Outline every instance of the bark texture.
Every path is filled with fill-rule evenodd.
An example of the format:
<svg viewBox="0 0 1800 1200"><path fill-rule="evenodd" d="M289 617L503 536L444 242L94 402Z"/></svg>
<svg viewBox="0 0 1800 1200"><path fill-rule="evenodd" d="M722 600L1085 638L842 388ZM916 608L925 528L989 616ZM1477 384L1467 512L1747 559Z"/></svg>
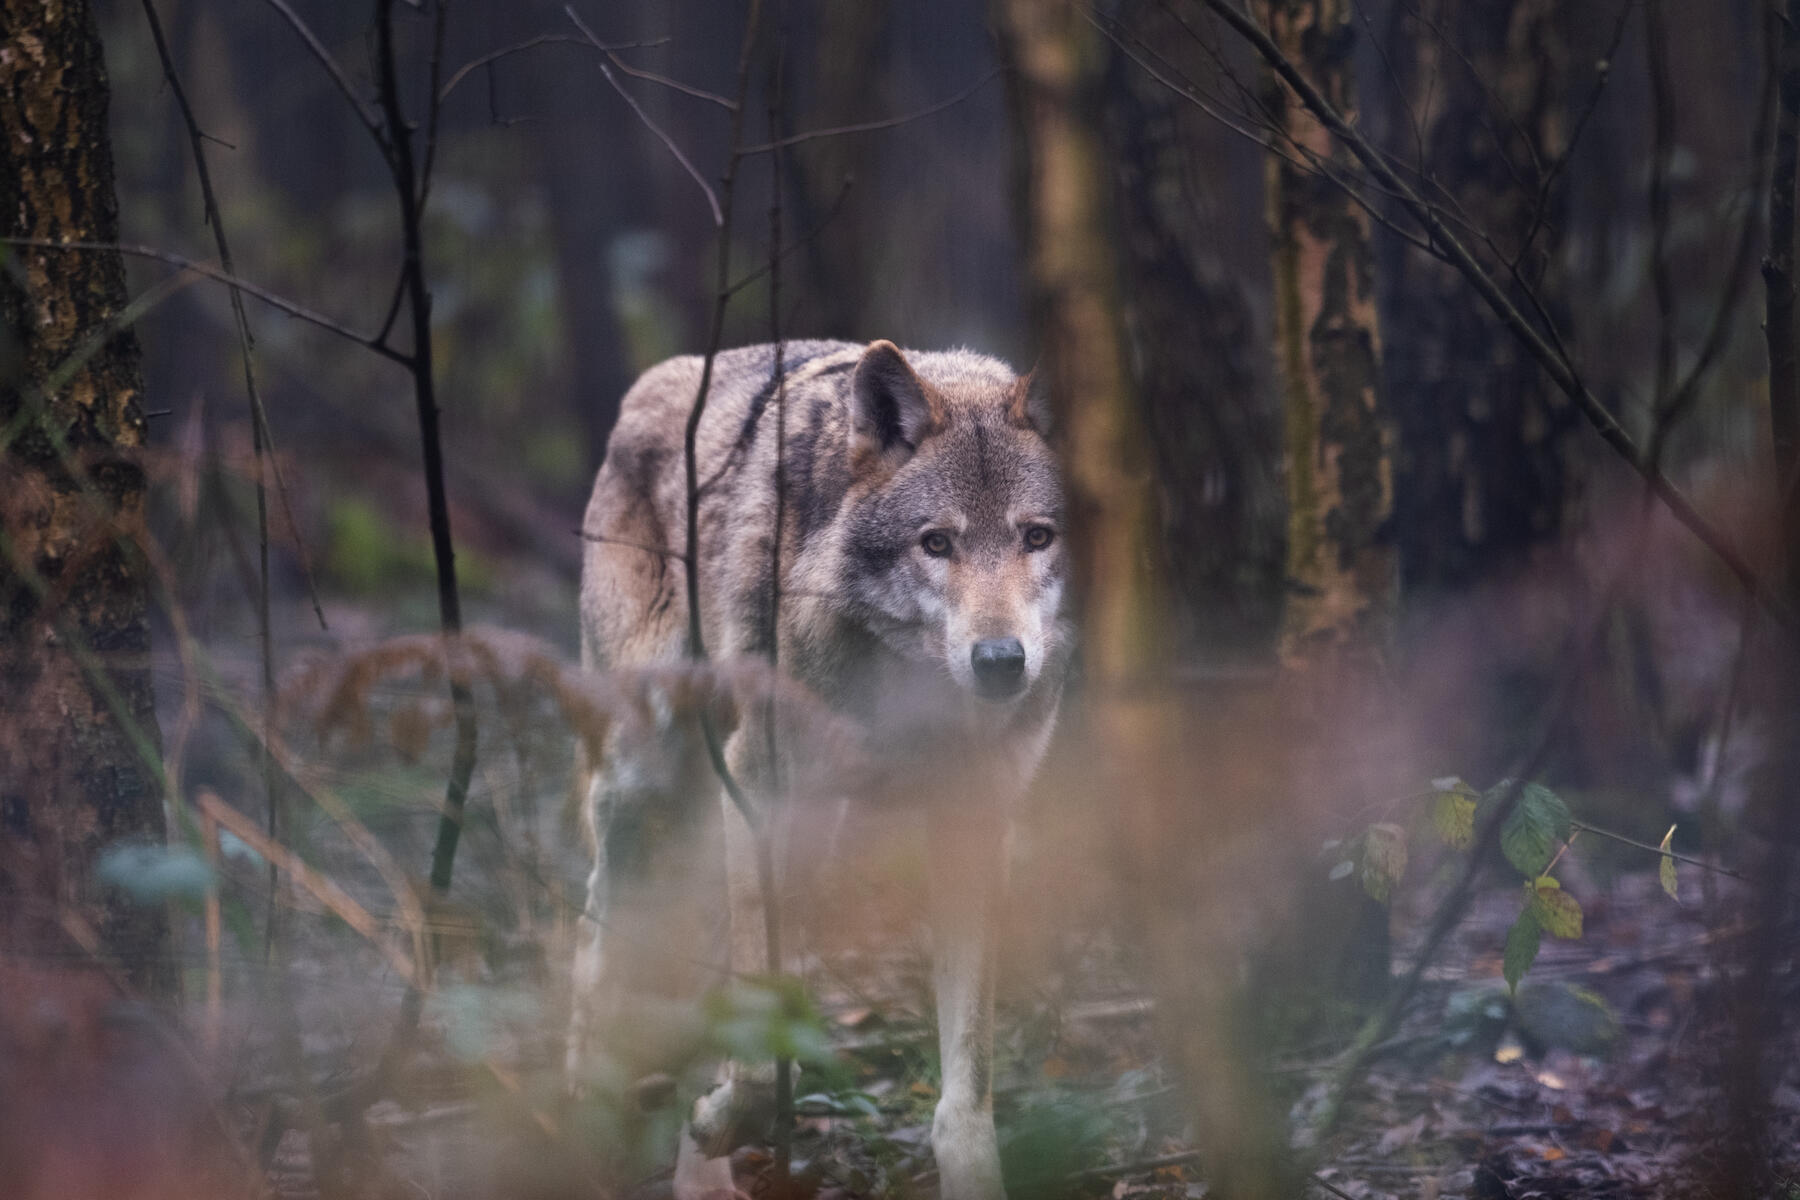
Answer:
<svg viewBox="0 0 1800 1200"><path fill-rule="evenodd" d="M1283 398L1289 513L1287 559L1289 592L1280 638L1280 655L1289 662L1381 653L1391 633L1397 589L1396 557L1392 542L1394 428L1383 394L1369 217L1338 185L1323 177L1316 164L1348 165L1349 156L1282 82L1269 83L1269 100L1291 143L1288 156L1268 157L1267 202L1274 246L1275 356ZM1337 110L1352 122L1357 109L1350 57L1355 38L1353 6L1344 0L1258 0L1255 13L1279 48Z"/></svg>
<svg viewBox="0 0 1800 1200"><path fill-rule="evenodd" d="M1094 795L1118 798L1117 849L1134 867L1132 898L1166 1019L1164 1033L1191 1089L1211 1194L1242 1200L1291 1195L1278 1116L1264 1097L1233 1011L1230 976L1212 968L1219 960L1197 952L1190 889L1182 885L1197 856L1171 852L1169 816L1192 803L1177 779L1192 747L1177 698L1166 684L1169 603L1161 548L1156 464L1143 407L1134 393L1123 323L1109 169L1100 129L1104 44L1080 8L1055 0L995 0L995 24L1010 68L1023 157L1020 191L1028 302L1055 406L1069 505L1068 520L1083 629L1083 752Z"/></svg>
<svg viewBox="0 0 1800 1200"><path fill-rule="evenodd" d="M1186 101L1124 52L1113 54L1105 87L1108 147L1114 176L1131 368L1152 440L1179 649L1209 662L1267 659L1281 610L1286 504L1280 472L1281 424L1268 384L1267 327L1254 311L1244 281L1262 278L1270 260L1262 215L1260 150ZM1192 35L1180 14L1154 0L1134 0L1118 10L1119 39L1143 63L1154 49L1161 70L1215 92L1226 84L1210 50Z"/></svg>
<svg viewBox="0 0 1800 1200"><path fill-rule="evenodd" d="M1559 529L1565 498L1561 440L1579 416L1556 395L1538 366L1481 302L1456 269L1395 238L1381 239L1382 323L1388 334L1383 367L1399 431L1396 537L1407 592L1461 587L1506 570ZM1523 274L1554 313L1561 290L1557 266L1567 215L1563 188L1547 188L1547 169L1565 150L1568 53L1561 6L1550 0L1514 0L1471 7L1443 0L1395 10L1387 57L1396 72L1396 100L1387 116L1390 144L1406 160L1419 158L1473 226L1488 233L1504 254L1522 254Z"/></svg>
<svg viewBox="0 0 1800 1200"><path fill-rule="evenodd" d="M139 548L144 532L144 472L135 454L146 442L138 343L127 327L89 346L128 302L118 255L10 248L0 278L0 550L0 904L0 940L16 954L99 952L123 966L135 985L153 993L174 987L165 914L102 891L91 873L98 851L121 838L164 838L158 733L151 692L147 569ZM11 237L115 242L118 226L107 118L110 92L93 14L84 0L6 0L0 10L0 128L6 161L0 169L0 212ZM75 355L92 350L78 370L52 378Z"/></svg>

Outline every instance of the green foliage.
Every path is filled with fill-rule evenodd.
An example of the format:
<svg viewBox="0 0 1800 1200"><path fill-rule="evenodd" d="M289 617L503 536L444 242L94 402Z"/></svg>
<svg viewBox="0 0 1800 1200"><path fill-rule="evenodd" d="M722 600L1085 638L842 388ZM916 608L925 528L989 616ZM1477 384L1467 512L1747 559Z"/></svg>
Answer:
<svg viewBox="0 0 1800 1200"><path fill-rule="evenodd" d="M1541 1047L1563 1049L1577 1054L1598 1055L1607 1053L1620 1035L1620 1022L1604 999L1595 992L1561 980L1544 982L1529 982L1519 987L1512 1001L1520 1032L1531 1042Z"/></svg>
<svg viewBox="0 0 1800 1200"><path fill-rule="evenodd" d="M147 905L164 903L172 900L199 901L217 885L216 875L211 867L197 851L188 846L151 844L139 842L122 842L106 847L96 863L96 876L101 882L121 889L137 903Z"/></svg>
<svg viewBox="0 0 1800 1200"><path fill-rule="evenodd" d="M1073 1177L1079 1172L1105 1161L1106 1142L1110 1129L1106 1113L1094 1099L1059 1093L1032 1099L997 1122L1002 1170L1007 1195L1015 1200L1067 1200L1089 1189Z"/></svg>
<svg viewBox="0 0 1800 1200"><path fill-rule="evenodd" d="M1527 907L1521 913L1509 931L1505 943L1503 959L1503 974L1509 990L1515 994L1520 981L1537 956L1541 940L1541 928L1531 908Z"/></svg>
<svg viewBox="0 0 1800 1200"><path fill-rule="evenodd" d="M1502 852L1515 869L1528 878L1539 876L1548 868L1560 844L1567 841L1571 832L1571 817L1566 802L1542 784L1526 783L1520 789L1512 810L1502 827L1500 837ZM1483 801L1490 804L1503 801L1515 784L1508 779L1489 790Z"/></svg>
<svg viewBox="0 0 1800 1200"><path fill-rule="evenodd" d="M1673 835L1676 829L1676 825L1671 825L1659 844L1662 855L1659 864L1659 881L1662 888L1672 900L1680 901L1674 860L1669 854Z"/></svg>
<svg viewBox="0 0 1800 1200"><path fill-rule="evenodd" d="M825 1068L835 1061L826 1026L800 980L789 975L736 980L709 995L704 1009L709 1038L719 1053L745 1061L789 1060L813 1068Z"/></svg>
<svg viewBox="0 0 1800 1200"><path fill-rule="evenodd" d="M333 499L327 512L328 536L325 564L327 571L345 589L356 594L370 594L399 587L428 588L435 584L435 557L423 526L411 536L394 526L372 503L358 496L343 495ZM496 575L490 563L465 545L458 545L456 557L457 578L466 592L491 589Z"/></svg>

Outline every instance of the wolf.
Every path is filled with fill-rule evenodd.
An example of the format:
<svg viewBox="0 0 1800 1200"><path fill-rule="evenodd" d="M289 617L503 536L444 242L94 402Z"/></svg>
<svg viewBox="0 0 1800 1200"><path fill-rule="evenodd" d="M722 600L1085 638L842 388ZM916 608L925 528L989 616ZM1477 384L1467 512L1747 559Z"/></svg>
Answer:
<svg viewBox="0 0 1800 1200"><path fill-rule="evenodd" d="M594 671L676 664L691 654L686 570L697 567L702 640L712 658L768 658L854 727L880 768L860 775L858 802L909 802L924 810L942 1085L931 1134L944 1200L997 1200L1003 1195L992 1107L995 940L1012 812L1047 750L1075 638L1063 604L1066 574L1064 494L1053 444L1047 388L996 359L968 350L905 352L891 342L790 341L717 353L695 442L699 546L688 557L685 431L706 367L701 357L678 357L651 368L627 391L586 511L580 601L581 663ZM723 816L732 971L769 972L753 826L718 780L672 764L693 763L692 731L663 711L652 748L621 733L599 762L585 765L583 814L595 859L577 964L568 1063L576 1070L598 1036L603 995L617 995L620 946L608 943L607 924L657 806L681 805L683 788L719 795ZM773 1075L768 1065L727 1064L718 1087L698 1100L683 1134L674 1184L678 1200L733 1196L728 1153ZM771 803L783 752L751 704L716 734L741 793L759 807Z"/></svg>

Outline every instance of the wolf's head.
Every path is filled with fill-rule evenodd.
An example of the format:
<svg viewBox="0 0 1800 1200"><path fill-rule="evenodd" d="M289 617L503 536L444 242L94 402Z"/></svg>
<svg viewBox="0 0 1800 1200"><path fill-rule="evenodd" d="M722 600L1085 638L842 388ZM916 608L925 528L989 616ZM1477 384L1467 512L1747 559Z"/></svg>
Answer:
<svg viewBox="0 0 1800 1200"><path fill-rule="evenodd" d="M966 352L918 355L912 363L890 342L878 341L867 348L852 375L849 452L854 483L846 506L845 583L866 623L892 650L913 661L937 664L967 692L1000 706L1018 700L1044 681L1047 667L1058 680L1070 632L1061 605L1066 568L1063 494L1055 455L1046 441L1049 406L1041 390L992 359Z"/></svg>

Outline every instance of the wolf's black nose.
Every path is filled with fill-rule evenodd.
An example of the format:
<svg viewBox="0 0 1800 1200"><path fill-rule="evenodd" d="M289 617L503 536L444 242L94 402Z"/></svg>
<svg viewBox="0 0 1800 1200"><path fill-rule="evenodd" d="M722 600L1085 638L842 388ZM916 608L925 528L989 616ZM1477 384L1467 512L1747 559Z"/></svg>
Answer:
<svg viewBox="0 0 1800 1200"><path fill-rule="evenodd" d="M1017 695L1024 681L1025 650L1017 638L990 638L976 642L970 655L978 693L988 699L1002 699Z"/></svg>

